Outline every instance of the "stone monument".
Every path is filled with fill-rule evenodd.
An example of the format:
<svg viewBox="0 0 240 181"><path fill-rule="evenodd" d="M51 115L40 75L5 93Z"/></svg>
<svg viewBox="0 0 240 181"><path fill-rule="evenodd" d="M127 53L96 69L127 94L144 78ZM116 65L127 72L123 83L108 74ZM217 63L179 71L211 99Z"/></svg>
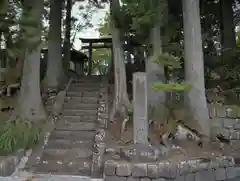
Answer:
<svg viewBox="0 0 240 181"><path fill-rule="evenodd" d="M147 98L147 85L146 74L142 72L136 72L138 73L134 73L133 78L133 126L134 130L133 133L134 143L137 144L137 143L144 144L148 144L148 117Z"/></svg>
<svg viewBox="0 0 240 181"><path fill-rule="evenodd" d="M154 161L157 159L158 155L157 150L150 146L148 142L148 114L147 93L147 81L146 74L143 72L137 72L133 74L133 142L135 143L126 147L121 150L123 153L129 160L134 161L144 161L142 162Z"/></svg>

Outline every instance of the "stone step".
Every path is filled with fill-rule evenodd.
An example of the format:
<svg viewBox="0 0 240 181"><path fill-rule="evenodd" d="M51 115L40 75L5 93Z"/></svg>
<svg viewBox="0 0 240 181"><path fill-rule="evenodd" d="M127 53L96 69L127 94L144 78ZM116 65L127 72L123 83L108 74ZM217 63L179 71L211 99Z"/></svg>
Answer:
<svg viewBox="0 0 240 181"><path fill-rule="evenodd" d="M88 87L87 86L83 88L84 87L72 86L74 87L70 87L68 90L68 92L99 92L100 90L100 88Z"/></svg>
<svg viewBox="0 0 240 181"><path fill-rule="evenodd" d="M60 161L68 160L72 160L80 158L84 158L91 159L93 150L90 148L84 147L80 149L78 148L65 149L57 148L45 148L44 153L43 151L42 159L49 160L53 160L51 159L58 160L62 160Z"/></svg>
<svg viewBox="0 0 240 181"><path fill-rule="evenodd" d="M102 86L102 82L100 81L78 81L76 82L72 82L71 86L80 85L85 85L85 87L89 87L87 86L92 87L101 87Z"/></svg>
<svg viewBox="0 0 240 181"><path fill-rule="evenodd" d="M54 106L52 104L49 104L45 105L45 108L52 108Z"/></svg>
<svg viewBox="0 0 240 181"><path fill-rule="evenodd" d="M46 146L46 148L57 148L66 149L79 148L77 149L86 148L90 148L88 149L92 148L92 147L94 143L92 140L88 140L76 141L61 139L58 139L54 140L49 140Z"/></svg>
<svg viewBox="0 0 240 181"><path fill-rule="evenodd" d="M79 102L83 104L85 103L94 104L98 104L99 100L99 97L85 97L71 96L72 97L68 97L63 101L67 103L69 102L74 103L79 103Z"/></svg>
<svg viewBox="0 0 240 181"><path fill-rule="evenodd" d="M81 92L88 91L94 92L92 91L99 92L100 90L100 86L95 86L81 85L82 86L78 85L74 85L70 87L69 87L68 91L72 92L76 92L81 91Z"/></svg>
<svg viewBox="0 0 240 181"><path fill-rule="evenodd" d="M93 116L97 115L97 111L98 113L97 109L95 110L85 110L71 109L67 109L65 108L62 113L62 114L67 116L71 116L75 115L75 116L90 115L95 115Z"/></svg>
<svg viewBox="0 0 240 181"><path fill-rule="evenodd" d="M102 83L102 81L100 80L88 80L84 79L86 80L76 80L72 81L72 85L80 84L95 85L101 85Z"/></svg>
<svg viewBox="0 0 240 181"><path fill-rule="evenodd" d="M52 109L48 110L50 109L46 110L46 112L49 116L52 112Z"/></svg>
<svg viewBox="0 0 240 181"><path fill-rule="evenodd" d="M53 104L55 100L49 99L45 101L45 104Z"/></svg>
<svg viewBox="0 0 240 181"><path fill-rule="evenodd" d="M44 105L46 109L47 108L54 106L53 105L53 104L46 104Z"/></svg>
<svg viewBox="0 0 240 181"><path fill-rule="evenodd" d="M97 115L82 115L78 116L74 115L69 116L65 115L63 115L60 117L60 121L64 120L62 121L74 122L72 123L77 122L96 122L97 120Z"/></svg>
<svg viewBox="0 0 240 181"><path fill-rule="evenodd" d="M77 79L73 79L73 81L72 79L73 83L78 82L87 81L91 82L92 81L101 81L103 77L99 76L95 76L91 75L92 76L87 76L81 77Z"/></svg>
<svg viewBox="0 0 240 181"><path fill-rule="evenodd" d="M84 76L86 77L80 77L79 79L75 79L71 82L73 83L84 82L101 82L103 78L104 77L98 76Z"/></svg>
<svg viewBox="0 0 240 181"><path fill-rule="evenodd" d="M96 98L100 97L100 93L95 91L91 92L92 91L78 91L80 92L72 91L68 91L67 94L68 97L96 97Z"/></svg>
<svg viewBox="0 0 240 181"><path fill-rule="evenodd" d="M95 135L95 131L73 131L61 130L57 130L57 129L53 131L49 138L49 140L63 139L67 140L78 141L88 140L91 141L93 140Z"/></svg>
<svg viewBox="0 0 240 181"><path fill-rule="evenodd" d="M46 105L45 108L47 110L52 109L52 105Z"/></svg>
<svg viewBox="0 0 240 181"><path fill-rule="evenodd" d="M64 161L58 160L42 160L42 162L36 166L36 170L34 171L38 174L41 173L45 173L50 174L48 173L59 175L73 175L90 176L91 168L91 160L81 159L75 159L71 160L62 160Z"/></svg>
<svg viewBox="0 0 240 181"><path fill-rule="evenodd" d="M96 123L92 122L69 122L65 120L66 121L59 121L56 126L56 129L59 130L64 130L81 131L92 131L96 130L96 125L97 127Z"/></svg>
<svg viewBox="0 0 240 181"><path fill-rule="evenodd" d="M68 101L70 102L64 103L64 106L63 107L67 109L73 109L88 110L97 110L99 106L98 104L85 103L79 102L74 102Z"/></svg>
<svg viewBox="0 0 240 181"><path fill-rule="evenodd" d="M86 91L88 90L99 91L101 87L101 85L99 84L83 83L75 83L77 84L72 84L69 88L68 90L79 91Z"/></svg>

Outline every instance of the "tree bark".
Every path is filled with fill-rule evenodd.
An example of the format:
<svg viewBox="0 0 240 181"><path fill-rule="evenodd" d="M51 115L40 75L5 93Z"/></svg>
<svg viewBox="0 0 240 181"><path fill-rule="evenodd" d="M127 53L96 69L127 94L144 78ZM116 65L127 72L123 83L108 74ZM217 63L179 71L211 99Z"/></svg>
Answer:
<svg viewBox="0 0 240 181"><path fill-rule="evenodd" d="M63 59L64 63L63 62L64 70L67 71L68 71L69 66L69 62L71 59L71 44L70 40L71 36L71 16L72 4L72 0L67 0L66 9L65 27L65 31L64 44L64 61Z"/></svg>
<svg viewBox="0 0 240 181"><path fill-rule="evenodd" d="M162 45L160 27L161 27L159 22L157 22L155 26L155 27L152 28L151 36L151 40L153 49L152 51L152 55L146 62L146 72L147 76L148 94L148 105L150 106L154 106L160 103L164 103L165 99L165 93L163 92L157 92L153 91L152 87L153 83L158 82L160 82L165 83L164 68L158 67L160 66L153 61L158 58L158 57L162 52Z"/></svg>
<svg viewBox="0 0 240 181"><path fill-rule="evenodd" d="M114 14L116 9L120 7L119 0L111 0L110 3L111 17L113 21L111 29L112 38L113 46L114 74L114 84L115 88L114 92L115 94L113 104L113 108L110 117L110 119L114 119L116 112L118 112L124 115L124 106L128 106L129 105L129 101L127 92L126 75L126 70L124 62L124 57L123 50L120 37L120 30L116 27L116 23L114 19Z"/></svg>
<svg viewBox="0 0 240 181"><path fill-rule="evenodd" d="M192 86L191 90L185 94L186 102L190 110L194 120L198 122L201 128L202 133L206 136L210 136L210 125L205 93L204 76L203 58L202 41L201 28L200 21L199 4L199 0L182 0L183 6L184 35L184 47L185 69L185 79L186 83Z"/></svg>
<svg viewBox="0 0 240 181"><path fill-rule="evenodd" d="M17 109L19 117L23 119L24 120L34 121L38 121L46 118L46 113L41 99L40 90L40 51L41 49L40 44L36 49L32 50L29 49L32 47L26 47L27 49L24 63L23 68L23 73L21 83L20 94L18 102L18 109ZM25 0L24 5L26 2L26 5L31 7L32 11L32 17L39 23L37 27L39 31L37 35L37 39L38 37L40 42L41 38L41 18L43 11L43 0Z"/></svg>
<svg viewBox="0 0 240 181"><path fill-rule="evenodd" d="M61 80L63 72L62 56L62 52L61 31L61 26L62 6L62 2L59 0L50 0L50 25L48 37L48 58L46 75L43 81L45 87L58 87L60 83L60 78Z"/></svg>

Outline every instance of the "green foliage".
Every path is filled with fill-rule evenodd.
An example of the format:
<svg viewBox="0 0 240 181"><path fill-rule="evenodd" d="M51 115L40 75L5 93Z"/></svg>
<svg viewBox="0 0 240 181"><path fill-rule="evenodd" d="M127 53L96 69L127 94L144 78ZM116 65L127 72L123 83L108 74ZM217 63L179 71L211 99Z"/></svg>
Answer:
<svg viewBox="0 0 240 181"><path fill-rule="evenodd" d="M81 2L78 8L78 12L76 17L73 17L72 15L71 22L71 42L72 46L73 46L77 36L77 32L78 33L82 31L87 28L92 28L93 26L93 24L91 22L92 18L96 12L96 8L91 5L87 4L83 5L82 4ZM66 29L66 21L64 24L64 25Z"/></svg>
<svg viewBox="0 0 240 181"><path fill-rule="evenodd" d="M236 33L237 39L236 38L237 47L239 47L240 49L240 32L238 32Z"/></svg>
<svg viewBox="0 0 240 181"><path fill-rule="evenodd" d="M148 26L148 27L152 27L156 21L161 21L163 16L162 16L167 6L167 1L163 0L138 0L124 0L123 3L127 6L123 6L123 8L127 14L131 17L132 17L132 29L139 30L140 30L140 28Z"/></svg>
<svg viewBox="0 0 240 181"><path fill-rule="evenodd" d="M162 33L163 36L162 39L163 44L168 43L171 38L171 40L177 37L179 31L176 29L180 27L179 21L176 21L172 16L168 14L168 1L166 0L127 0L123 0L123 5L122 3L121 9L117 9L115 14L114 19L118 28L123 32L126 37L130 36L135 38L138 43L147 44L149 39L150 32L152 28L157 22L161 22L162 27L165 29ZM101 24L99 29L101 36L107 36L111 34L110 27L111 29L111 21L110 14L107 14L105 18L104 23ZM174 50L179 51L179 47ZM121 16L118 15L121 14ZM179 40L176 41L179 42Z"/></svg>
<svg viewBox="0 0 240 181"><path fill-rule="evenodd" d="M104 21L101 23L98 31L100 32L100 36L105 37L109 36L110 34L111 36L111 22L110 13L107 13L105 16Z"/></svg>
<svg viewBox="0 0 240 181"><path fill-rule="evenodd" d="M168 54L170 53L163 53L158 56L158 57L155 61L160 67L164 66L168 68L169 71L170 69L170 74L175 70L173 69L177 69L181 68L180 59L181 58ZM169 92L174 91L178 92L187 91L191 89L191 85L188 85L182 82L183 83L168 83L156 82L152 85L152 89L155 91L165 91Z"/></svg>
<svg viewBox="0 0 240 181"><path fill-rule="evenodd" d="M163 53L159 55L155 61L155 62L161 66L167 66L172 69L176 69L181 68L181 65L180 58L172 55L167 52L165 53Z"/></svg>
<svg viewBox="0 0 240 181"><path fill-rule="evenodd" d="M5 124L1 126L0 133L0 151L4 152L5 153L11 153L21 148L28 148L32 146L37 144L40 138L41 134L43 130L43 122L35 124L31 122L27 121L23 121L19 119L15 120L10 120L2 124Z"/></svg>
<svg viewBox="0 0 240 181"><path fill-rule="evenodd" d="M27 47L29 51L31 51L37 48L41 42L41 36L42 30L41 23L37 22L40 20L36 20L34 16L32 16L32 13L34 12L27 10L29 9L23 9L22 17L21 18L20 23L19 21L21 31L22 39L23 39L25 43L25 47Z"/></svg>
<svg viewBox="0 0 240 181"><path fill-rule="evenodd" d="M1 0L0 3L0 15L2 21L2 18L6 13L7 12L8 0Z"/></svg>
<svg viewBox="0 0 240 181"><path fill-rule="evenodd" d="M172 91L179 91L177 92L183 91L187 91L191 89L191 86L184 83L170 83L166 84L162 83L155 83L152 85L152 89L157 92L158 91L167 91L165 92Z"/></svg>
<svg viewBox="0 0 240 181"><path fill-rule="evenodd" d="M92 70L93 73L99 72L101 75L105 75L107 72L108 65L111 58L111 50L106 48L102 48L104 49L94 49L93 52L92 57L93 61Z"/></svg>
<svg viewBox="0 0 240 181"><path fill-rule="evenodd" d="M123 23L121 28L126 32L131 34L135 34L135 36L139 37L139 42L143 42L147 40L149 37L150 32L152 28L156 23L157 22L161 22L163 26L164 22L164 19L167 12L167 1L165 0L123 0L123 5L121 9L121 14L122 14L121 18Z"/></svg>
<svg viewBox="0 0 240 181"><path fill-rule="evenodd" d="M3 1L0 2L5 4L0 4L0 8L4 8L4 11L1 11L0 16L0 28L3 36L1 40L1 42L5 41L5 45L4 49L8 50L6 51L4 56L6 56L11 59L11 58L15 59L20 54L20 50L22 50L23 44L22 40L21 42L19 27L18 27L20 19L21 11L22 10L20 1L10 0L6 2L9 2L7 3Z"/></svg>
<svg viewBox="0 0 240 181"><path fill-rule="evenodd" d="M232 49L228 49L222 50L222 55L220 56L215 56L210 58L206 60L206 61L210 62L206 65L206 69L205 74L206 75L209 82L206 86L209 87L217 86L214 84L216 83L224 89L231 89L240 86L239 81L238 81L240 77L240 59L239 57L240 53L239 48L236 48Z"/></svg>
<svg viewBox="0 0 240 181"><path fill-rule="evenodd" d="M21 49L15 46L16 47L13 46L6 49L7 52L6 52L9 58L15 59L17 57L21 57L23 52L22 51Z"/></svg>
<svg viewBox="0 0 240 181"><path fill-rule="evenodd" d="M8 1L4 0L0 2L0 27L2 34L3 32L3 37L1 40L1 42L5 41L5 45L7 45L3 48L6 49L6 54L10 59L12 58L14 59L18 57L23 55L24 52L25 54L25 48L28 47L28 49L33 49L41 43L40 38L42 29L41 24L41 19L39 23L39 21L33 19L33 13L37 12L31 8L30 9L24 8L25 4L22 4L22 1L10 0Z"/></svg>
<svg viewBox="0 0 240 181"><path fill-rule="evenodd" d="M127 109L128 115L134 114L133 113L133 103L131 101L130 104L126 105L125 104L126 111Z"/></svg>

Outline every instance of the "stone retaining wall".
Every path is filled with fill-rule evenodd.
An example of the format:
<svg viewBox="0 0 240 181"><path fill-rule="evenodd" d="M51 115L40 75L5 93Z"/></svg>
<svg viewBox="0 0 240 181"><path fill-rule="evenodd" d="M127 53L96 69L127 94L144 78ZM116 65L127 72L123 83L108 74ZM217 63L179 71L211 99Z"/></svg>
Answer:
<svg viewBox="0 0 240 181"><path fill-rule="evenodd" d="M214 119L212 125L212 131L211 133L212 135L213 140L219 132L227 138L233 140L240 141L240 119L221 118L219 118L217 119Z"/></svg>
<svg viewBox="0 0 240 181"><path fill-rule="evenodd" d="M209 160L202 162L191 160L189 161L176 163L174 164L167 161L164 161L156 163L140 163L118 162L113 160L109 160L105 162L104 169L104 181L225 181L238 177L238 168L234 167L234 160L230 157L221 157L223 158L218 158L211 160Z"/></svg>
<svg viewBox="0 0 240 181"><path fill-rule="evenodd" d="M121 161L111 160L103 161L103 156L105 152L106 148L104 141L106 133L108 114L107 94L101 98L98 113L98 118L99 128L96 133L94 149L95 147L95 152L93 157L92 174L93 177L100 177L103 171L104 181L235 181L240 180L240 168L234 164L240 161L240 160L235 160L231 157L224 157L207 160L200 162L196 160L190 160L183 162L173 163L168 161L164 161L141 163ZM233 140L240 140L240 120L236 119L240 114L239 108L235 106L220 106L216 104L209 104L209 113L213 119L212 130L212 136L216 135L219 132ZM103 87L101 92L107 92Z"/></svg>
<svg viewBox="0 0 240 181"><path fill-rule="evenodd" d="M209 114L212 119L211 134L213 141L215 140L217 134L220 133L231 140L240 141L240 108L236 106L223 106L217 105L211 104L213 105L209 105Z"/></svg>
<svg viewBox="0 0 240 181"><path fill-rule="evenodd" d="M8 156L1 158L0 163L0 176L6 177L11 175L15 170L23 156L25 155L25 151L23 149L19 149L18 151Z"/></svg>
<svg viewBox="0 0 240 181"><path fill-rule="evenodd" d="M94 177L102 177L104 164L103 157L106 147L105 141L107 124L108 120L108 89L107 91L108 86L107 85L103 83L101 86L100 91L100 97L99 102L98 115L97 122L98 126L96 130L94 146L93 151L92 163L91 172L91 176Z"/></svg>
<svg viewBox="0 0 240 181"><path fill-rule="evenodd" d="M221 92L219 89L215 89L215 88L213 89L206 89L205 93L206 95L207 100L211 102L220 101L218 100L223 101L224 99L224 102L228 104L232 104L234 102L240 102L240 90L239 88L223 90ZM171 98L182 101L184 100L184 93L182 92L172 92L171 94Z"/></svg>
<svg viewBox="0 0 240 181"><path fill-rule="evenodd" d="M236 104L240 102L240 89L227 90L223 90L225 91L221 93L218 93L222 95L216 95L212 89L208 89L210 90L206 90L206 97L211 103L212 104L208 104L208 108L210 117L214 118L217 117L224 117L233 118L240 117L240 106L236 106ZM174 100L176 100L176 102L183 102L184 100L184 94L180 92L173 92L171 98ZM218 100L227 105L220 105L215 102Z"/></svg>
<svg viewBox="0 0 240 181"><path fill-rule="evenodd" d="M212 118L220 117L221 118L232 118L234 119L240 117L240 107L233 105L222 105L212 104L208 104L209 116Z"/></svg>

